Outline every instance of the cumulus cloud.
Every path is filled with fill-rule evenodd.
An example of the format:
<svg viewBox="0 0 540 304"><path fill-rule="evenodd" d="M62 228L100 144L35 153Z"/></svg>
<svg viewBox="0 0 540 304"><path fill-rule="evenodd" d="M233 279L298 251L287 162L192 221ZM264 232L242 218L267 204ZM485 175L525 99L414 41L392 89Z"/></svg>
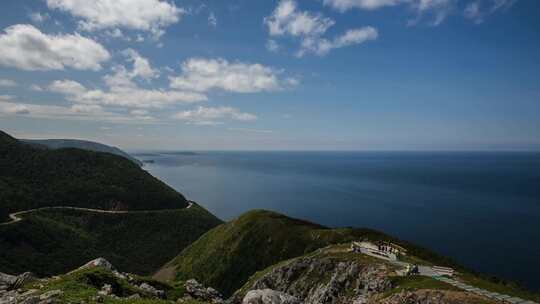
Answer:
<svg viewBox="0 0 540 304"><path fill-rule="evenodd" d="M15 81L8 79L0 79L0 87L13 87L17 86L17 83Z"/></svg>
<svg viewBox="0 0 540 304"><path fill-rule="evenodd" d="M32 25L18 24L9 27L5 29L3 34L0 34L0 65L18 68L25 70L62 70L67 67L82 70L100 70L102 62L109 60L110 54L102 45L95 41L77 34L68 34L48 35L43 33Z"/></svg>
<svg viewBox="0 0 540 304"><path fill-rule="evenodd" d="M240 121L252 121L257 119L256 115L249 113L242 112L235 108L229 107L204 107L200 106L193 110L182 111L177 113L172 117L175 119L185 121L190 124L207 125L221 124L223 122L219 121L223 119L228 119Z"/></svg>
<svg viewBox="0 0 540 304"><path fill-rule="evenodd" d="M313 13L299 10L297 3L293 0L281 0L278 5L270 16L264 19L264 23L267 25L270 36L275 37L287 36L300 38L301 46L296 55L301 57L307 53L313 53L321 56L328 54L330 50L343 47L362 43L366 41L376 39L378 35L376 30L372 27L366 27L358 29L350 29L340 36L333 39L323 38L328 29L334 25L335 21L318 13ZM267 43L267 49L271 51L276 51L278 47L276 40L269 39Z"/></svg>
<svg viewBox="0 0 540 304"><path fill-rule="evenodd" d="M124 86L120 85L112 86L106 91L99 89L89 89L74 80L55 80L48 88L50 91L62 94L69 100L75 103L137 108L160 108L179 103L190 103L208 100L205 95L198 93L158 89L142 89L131 83L135 86Z"/></svg>
<svg viewBox="0 0 540 304"><path fill-rule="evenodd" d="M50 9L55 9L70 13L72 16L83 19L79 23L80 28L89 31L110 28L116 28L120 27L134 30L147 31L158 37L162 35L165 27L178 22L186 10L178 7L172 2L157 0L94 0L90 1L86 0L47 0L47 4Z"/></svg>
<svg viewBox="0 0 540 304"><path fill-rule="evenodd" d="M182 64L182 75L175 77L170 77L170 84L172 88L201 92L205 92L214 89L219 89L231 92L244 93L249 93L278 90L282 88L282 82L278 75L282 72L260 64L253 64L238 62L230 62L224 59L215 59L193 58L186 61Z"/></svg>

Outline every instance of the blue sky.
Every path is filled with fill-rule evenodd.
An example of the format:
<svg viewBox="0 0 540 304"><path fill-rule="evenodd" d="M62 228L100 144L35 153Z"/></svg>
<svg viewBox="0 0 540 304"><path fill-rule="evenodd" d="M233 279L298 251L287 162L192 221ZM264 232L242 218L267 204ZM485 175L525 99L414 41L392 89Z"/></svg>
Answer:
<svg viewBox="0 0 540 304"><path fill-rule="evenodd" d="M65 0L3 0L0 5L0 128L20 138L76 138L94 140L128 149L237 150L538 150L540 146L540 15L537 1L528 0L300 0L265 1Z"/></svg>

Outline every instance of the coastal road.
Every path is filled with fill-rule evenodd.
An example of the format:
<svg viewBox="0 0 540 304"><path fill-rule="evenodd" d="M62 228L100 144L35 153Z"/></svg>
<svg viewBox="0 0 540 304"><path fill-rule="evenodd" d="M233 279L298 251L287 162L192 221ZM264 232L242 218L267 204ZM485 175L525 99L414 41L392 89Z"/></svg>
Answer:
<svg viewBox="0 0 540 304"><path fill-rule="evenodd" d="M172 211L179 210L188 209L192 207L194 203L193 201L188 201L188 206L184 208L176 209L149 210L136 210L132 211L122 210L114 211L116 210L109 210L97 209L78 207L65 206L43 207L21 211L9 214L10 221L2 223L0 223L0 226L14 224L23 220L24 218L20 216L30 213L38 211L48 210L61 209L73 210L90 212L110 214L115 214L138 213L150 213Z"/></svg>

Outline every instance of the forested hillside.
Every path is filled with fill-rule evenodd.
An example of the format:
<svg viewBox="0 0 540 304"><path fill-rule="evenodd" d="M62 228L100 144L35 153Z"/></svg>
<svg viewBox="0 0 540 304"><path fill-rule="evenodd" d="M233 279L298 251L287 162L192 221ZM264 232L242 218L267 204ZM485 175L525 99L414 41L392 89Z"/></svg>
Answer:
<svg viewBox="0 0 540 304"><path fill-rule="evenodd" d="M112 210L151 210L184 208L188 205L185 198L180 194L142 169L134 163L125 158L107 153L103 153L74 149L53 150L36 148L30 145L22 143L0 130L0 221L7 220L7 215L12 212L47 206L69 206L93 208Z"/></svg>

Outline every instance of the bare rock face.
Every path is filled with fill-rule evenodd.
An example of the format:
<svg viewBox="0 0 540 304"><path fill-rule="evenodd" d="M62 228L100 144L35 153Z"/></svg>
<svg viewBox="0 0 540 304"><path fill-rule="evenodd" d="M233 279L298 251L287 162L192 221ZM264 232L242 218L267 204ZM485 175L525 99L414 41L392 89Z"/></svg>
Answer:
<svg viewBox="0 0 540 304"><path fill-rule="evenodd" d="M343 261L338 259L327 257L304 257L292 261L284 265L275 268L260 278L250 287L250 291L259 290L271 290L287 294L306 304L333 304L350 303L363 304L370 295L383 292L393 287L388 277L389 269L383 264L376 264L364 265L354 260ZM237 297L241 295L234 295L233 302L239 303L244 300Z"/></svg>
<svg viewBox="0 0 540 304"><path fill-rule="evenodd" d="M277 291L269 289L264 289L262 290L252 290L247 293L242 302L242 304L301 304L301 302L295 297L282 292Z"/></svg>

